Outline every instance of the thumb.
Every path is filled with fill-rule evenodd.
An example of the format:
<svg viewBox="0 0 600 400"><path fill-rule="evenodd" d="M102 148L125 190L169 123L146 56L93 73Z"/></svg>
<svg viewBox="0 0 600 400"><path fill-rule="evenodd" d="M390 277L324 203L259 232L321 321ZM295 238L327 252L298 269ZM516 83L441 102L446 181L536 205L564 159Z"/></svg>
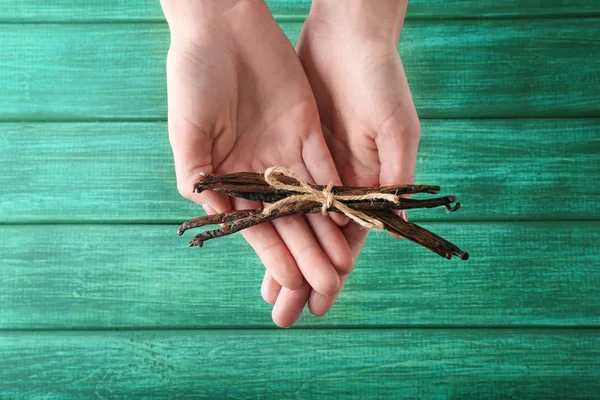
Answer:
<svg viewBox="0 0 600 400"><path fill-rule="evenodd" d="M178 191L182 196L203 206L208 214L230 212L232 207L227 196L210 191L199 193L194 193L194 183L204 174L213 173L212 154L213 138L201 128L190 121L174 119L169 119L169 138L173 152Z"/></svg>
<svg viewBox="0 0 600 400"><path fill-rule="evenodd" d="M324 135L332 135L328 128L320 124L315 124L313 134L309 135L304 144L302 150L302 157L308 171L314 180L316 184L322 184L326 185L330 183L336 186L341 186L342 183L334 162L326 142ZM332 220L340 227L345 226L350 220L341 214L331 212L329 214Z"/></svg>
<svg viewBox="0 0 600 400"><path fill-rule="evenodd" d="M420 136L420 124L415 112L415 116L407 120L388 120L376 137L376 142L381 165L380 166L380 185L385 186L397 184L413 184L415 175L417 153ZM407 215L405 210L394 212L407 221ZM399 238L396 234L391 236Z"/></svg>

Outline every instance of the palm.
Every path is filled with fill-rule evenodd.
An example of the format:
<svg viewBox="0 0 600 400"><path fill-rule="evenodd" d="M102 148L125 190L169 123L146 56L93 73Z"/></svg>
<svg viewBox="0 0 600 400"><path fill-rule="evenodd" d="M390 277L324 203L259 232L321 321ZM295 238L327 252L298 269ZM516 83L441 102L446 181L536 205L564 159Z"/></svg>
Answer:
<svg viewBox="0 0 600 400"><path fill-rule="evenodd" d="M305 166L302 157L302 147L311 133L311 127L318 123L318 115L313 96L294 59L273 62L265 59L252 60L265 65L241 66L230 55L234 50L215 41L208 46L192 45L182 49L172 48L170 55L169 82L169 91L176 92L177 96L170 96L170 108L179 115L175 123L187 123L187 132L192 133L197 130L212 139L212 146L203 146L203 151L210 151L208 160L214 173L225 173L243 170L261 171L271 165L284 162L291 167ZM270 41L281 42L276 35L271 35ZM267 48L275 45L262 43ZM262 71L260 75L255 74L256 69ZM273 58L277 58L277 52L273 51Z"/></svg>
<svg viewBox="0 0 600 400"><path fill-rule="evenodd" d="M327 140L344 184L387 184L385 167L399 168L395 165L384 165L388 161L381 159L380 148L383 142L391 136L412 135L418 137L418 120L400 57L396 48L386 44L352 41L339 46L332 42L337 38L324 35L315 36L314 21L309 21L298 44L298 53L315 93L323 125L327 127L331 134Z"/></svg>

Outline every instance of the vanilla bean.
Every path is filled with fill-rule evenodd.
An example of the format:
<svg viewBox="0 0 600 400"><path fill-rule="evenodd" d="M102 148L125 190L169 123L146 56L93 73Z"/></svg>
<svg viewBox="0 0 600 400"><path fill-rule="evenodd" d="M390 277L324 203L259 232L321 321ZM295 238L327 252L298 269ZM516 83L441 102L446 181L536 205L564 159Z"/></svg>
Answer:
<svg viewBox="0 0 600 400"><path fill-rule="evenodd" d="M390 232L395 233L424 247L448 259L452 259L452 256L457 256L462 260L467 260L469 255L455 245L430 231L411 222L406 221L397 215L389 211L380 210L376 211L366 211L366 213L378 219L384 223L386 229Z"/></svg>
<svg viewBox="0 0 600 400"><path fill-rule="evenodd" d="M189 242L188 246L191 247L195 246L202 247L203 243L208 240L229 235L265 222L268 222L280 217L296 215L300 212L296 207L286 209L274 210L268 215L262 214L262 209L253 211L261 211L253 216L238 219L227 225L225 225L219 229L205 231L197 235Z"/></svg>
<svg viewBox="0 0 600 400"><path fill-rule="evenodd" d="M395 233L428 249L443 257L450 259L455 255L462 260L467 260L470 256L455 245L432 232L411 222L406 221L392 212L384 210L372 210L364 212L382 221L387 231ZM197 235L190 241L189 246L195 246L202 247L203 243L208 240L229 235L262 223L271 221L277 218L305 213L316 213L321 209L312 205L307 203L279 210L274 210L268 215L262 215L262 209L252 210L244 210L248 216L233 220L231 224L222 227L218 229L205 231ZM218 214L212 221L225 221L236 213ZM194 220L203 219L209 220L205 217L201 217ZM236 215L243 215L242 212Z"/></svg>
<svg viewBox="0 0 600 400"><path fill-rule="evenodd" d="M178 229L179 236L190 229L212 224L223 224L222 228L205 231L195 236L188 245L201 247L204 241L238 232L247 228L282 217L310 213L322 212L323 204L328 195L328 191L335 196L361 196L377 194L391 194L398 195L422 193L437 194L440 190L440 186L418 185L396 185L377 188L337 186L330 189L322 185L309 185L314 189L325 192L321 196L317 191L314 199L284 202L265 216L263 208L252 210L241 210L195 218L184 223ZM456 256L464 260L468 259L469 255L447 240L411 222L407 222L391 211L445 206L452 213L460 208L455 196L448 196L426 199L399 198L397 203L371 196L376 198L367 200L347 200L338 197L337 199L359 215L362 213L383 223L385 229L408 239L448 259ZM272 180L266 181L263 174L247 172L223 175L204 175L194 185L194 192L209 190L227 195L265 203L274 203L302 193L312 193L302 187L307 183L296 178L292 172L283 168L270 168L267 172L272 178L277 176L277 181L283 188L276 188ZM343 213L350 213L347 209L343 212L337 209L334 202L328 211ZM299 187L298 191L289 188L289 186Z"/></svg>
<svg viewBox="0 0 600 400"><path fill-rule="evenodd" d="M227 213L216 214L203 216L192 219L185 222L179 227L177 232L180 237L185 231L194 228L201 227L206 225L227 223L235 220L252 216L262 212L262 208L257 210L240 210L234 211Z"/></svg>
<svg viewBox="0 0 600 400"><path fill-rule="evenodd" d="M460 203L452 204L457 201L455 196L444 196L444 197L425 199L415 199L399 198L396 204L384 200L364 201L351 201L345 202L346 205L357 210L374 210L378 209L395 210L402 210L426 208L434 208L443 206L450 212L456 212L460 207Z"/></svg>
<svg viewBox="0 0 600 400"><path fill-rule="evenodd" d="M205 190L210 190L215 192L224 193L231 196L266 203L272 203L288 197L297 193L285 190L278 190L272 187L264 180L263 174L247 173L222 175L203 175L194 185L194 191L200 193ZM334 194L358 196L373 193L385 193L398 195L422 193L437 194L440 190L440 186L418 185L393 185L379 188L351 187L345 186L334 186L331 191ZM296 187L295 181L291 181L286 177L281 177L280 180ZM310 185L315 189L322 190L327 187L323 185Z"/></svg>
<svg viewBox="0 0 600 400"><path fill-rule="evenodd" d="M296 194L295 192L284 190L277 190L269 186L254 185L218 184L206 184L202 183L194 187L195 192L200 193L205 190L210 190L219 193L223 193L235 197L266 203L273 203ZM378 188L358 188L339 186L334 186L331 190L332 194L336 195L359 196L374 193L381 193L398 195L422 193L426 193L435 194L439 193L440 188L436 186L420 185L396 185ZM326 187L322 185L314 185L313 187L318 190L322 190Z"/></svg>
<svg viewBox="0 0 600 400"><path fill-rule="evenodd" d="M399 210L425 208L432 208L441 206L445 206L449 212L454 212L460 207L460 203L456 203L453 207L452 205L456 200L455 196L444 196L444 197L422 200L400 198L398 204L394 204L386 201L348 202L347 204L350 208L361 211L372 210L390 210L388 209ZM240 210L227 213L210 215L198 217L183 223L177 231L180 236L187 230L213 224L221 224L248 217L261 213L263 209L257 209L253 210ZM296 213L312 213L321 212L322 208L321 204L317 202L307 202L301 207L296 209ZM341 212L334 207L328 211L337 212Z"/></svg>

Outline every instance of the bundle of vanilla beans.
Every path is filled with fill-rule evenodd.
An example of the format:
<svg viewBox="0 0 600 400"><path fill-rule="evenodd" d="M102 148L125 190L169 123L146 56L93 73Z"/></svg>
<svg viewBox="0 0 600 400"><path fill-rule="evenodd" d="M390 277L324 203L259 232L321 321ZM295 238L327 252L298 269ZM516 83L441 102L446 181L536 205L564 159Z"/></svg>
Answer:
<svg viewBox="0 0 600 400"><path fill-rule="evenodd" d="M222 175L203 175L194 185L194 191L199 193L208 190L240 198L266 203L273 203L269 207L249 210L241 210L199 217L183 223L178 230L179 235L190 229L212 224L222 224L222 228L201 232L190 241L189 246L202 246L205 241L234 233L250 227L282 217L294 215L321 212L338 212L346 215L367 227L372 226L384 229L416 243L448 259L456 256L463 260L468 260L468 254L443 238L411 222L407 222L392 210L444 207L451 212L458 210L460 203L453 204L456 200L455 196L447 196L424 199L410 199L396 196L420 193L437 194L440 190L440 186L414 185L396 185L376 188L358 187L309 185L287 169L270 171L273 180L266 174L245 172ZM392 195L393 199L385 198Z"/></svg>

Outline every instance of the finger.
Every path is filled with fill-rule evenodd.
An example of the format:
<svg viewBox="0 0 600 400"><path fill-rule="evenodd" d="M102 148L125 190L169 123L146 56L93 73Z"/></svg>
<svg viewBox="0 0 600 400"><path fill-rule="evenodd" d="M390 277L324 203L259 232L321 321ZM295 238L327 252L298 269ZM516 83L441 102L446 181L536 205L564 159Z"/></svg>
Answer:
<svg viewBox="0 0 600 400"><path fill-rule="evenodd" d="M176 117L172 117L169 121L169 138L173 152L178 191L182 196L199 204L208 206L214 211L221 213L231 211L231 205L227 197L210 191L206 191L202 193L194 193L193 188L195 182L204 174L213 172L211 151L213 143L212 138L203 132L201 128L190 122L183 122Z"/></svg>
<svg viewBox="0 0 600 400"><path fill-rule="evenodd" d="M418 121L415 117L405 121L400 119L389 121L381 131L377 134L376 143L381 164L380 175L380 186L396 184L412 184L414 180L417 153L420 134L420 126Z"/></svg>
<svg viewBox="0 0 600 400"><path fill-rule="evenodd" d="M216 213L216 211L211 207L207 204L203 204L203 207L207 215L211 215Z"/></svg>
<svg viewBox="0 0 600 400"><path fill-rule="evenodd" d="M272 277L282 286L291 289L296 289L302 284L304 279L293 254L289 251L287 246L271 223L263 223L241 231L242 235L253 248ZM260 203L250 201L236 198L232 201L236 210L261 208Z"/></svg>
<svg viewBox="0 0 600 400"><path fill-rule="evenodd" d="M282 288L277 282L271 275L269 271L265 271L264 278L261 287L261 294L266 303L272 304L276 304L275 303Z"/></svg>
<svg viewBox="0 0 600 400"><path fill-rule="evenodd" d="M319 245L339 275L347 275L354 269L354 260L351 249L339 226L332 221L328 216L320 214L311 214L306 216L312 231Z"/></svg>
<svg viewBox="0 0 600 400"><path fill-rule="evenodd" d="M310 292L308 303L309 309L312 314L319 317L323 317L331 308L338 298L342 290L346 280L348 276L341 276L340 279L340 290L335 294L331 296L324 296L314 291Z"/></svg>
<svg viewBox="0 0 600 400"><path fill-rule="evenodd" d="M406 210L392 210L393 213L401 217L403 220L408 222L408 218ZM388 234L394 238L400 240L404 238L398 234L397 233L388 231ZM410 197L410 195L404 195L401 197Z"/></svg>
<svg viewBox="0 0 600 400"><path fill-rule="evenodd" d="M339 290L339 274L336 270L334 263L344 269L351 269L351 254L346 242L338 227L329 217L311 215L309 220L316 224L314 229L307 223L309 219L303 216L294 216L281 218L271 222L293 255L303 275L313 289L325 295L331 295ZM297 164L290 169L295 171L301 179L311 182L312 178L303 164ZM332 255L331 260L327 253ZM317 238L321 236L321 241Z"/></svg>
<svg viewBox="0 0 600 400"><path fill-rule="evenodd" d="M313 289L322 294L329 295L336 293L339 288L339 277L337 272L318 242L309 226L305 217L301 216L288 216L272 221L273 226L291 253L304 277Z"/></svg>
<svg viewBox="0 0 600 400"><path fill-rule="evenodd" d="M340 290L335 294L331 296L324 296L314 291L311 292L308 300L309 309L313 315L321 317L325 315L329 311L336 301L343 288L347 278L347 276L340 276ZM357 224L352 222L341 229L351 250L354 260L357 259L364 245L369 232L368 230L363 228Z"/></svg>
<svg viewBox="0 0 600 400"><path fill-rule="evenodd" d="M339 274L347 274L352 271L354 264L351 251L341 231L332 222L340 226L346 226L348 222L348 218L336 213L329 213L330 219L320 215L308 215L307 219L321 247L325 252L328 257ZM303 144L302 155L306 168L306 175L314 182L320 184L327 184L331 182L335 185L341 185L342 183L322 133L319 129L316 133L309 135Z"/></svg>
<svg viewBox="0 0 600 400"><path fill-rule="evenodd" d="M272 318L275 324L280 327L285 328L289 327L299 319L304 307L308 300L311 288L306 281L301 287L295 290L290 290L286 288L282 288L276 301L272 313Z"/></svg>
<svg viewBox="0 0 600 400"><path fill-rule="evenodd" d="M362 227L355 223L349 223L346 227L342 228L342 232L351 250L353 258L355 262L363 248L370 231Z"/></svg>
<svg viewBox="0 0 600 400"><path fill-rule="evenodd" d="M395 118L390 119L382 128L376 138L376 142L381 163L380 176L380 186L396 184L413 184L414 180L416 165L416 160L420 135L420 126L416 113L408 113L413 116L407 119ZM394 212L407 221L407 213L403 210ZM401 237L396 234L390 234L397 239ZM411 197L407 195L405 197Z"/></svg>
<svg viewBox="0 0 600 400"><path fill-rule="evenodd" d="M320 128L315 128L314 133L310 134L303 143L302 152L302 157L307 170L314 183L326 185L332 183L336 186L343 185L336 168L332 157L329 151L322 132ZM332 212L328 214L338 226L345 226L350 220L341 214Z"/></svg>

